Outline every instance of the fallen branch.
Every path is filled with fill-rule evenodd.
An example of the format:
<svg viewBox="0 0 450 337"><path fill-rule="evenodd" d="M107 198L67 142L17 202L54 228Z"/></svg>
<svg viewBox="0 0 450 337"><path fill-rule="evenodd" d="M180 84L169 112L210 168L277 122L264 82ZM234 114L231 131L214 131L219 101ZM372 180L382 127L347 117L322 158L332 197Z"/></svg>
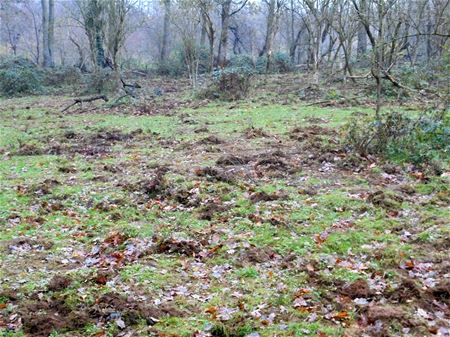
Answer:
<svg viewBox="0 0 450 337"><path fill-rule="evenodd" d="M338 99L329 99L315 102L304 105L307 106L311 106L323 104L330 103L341 103L365 97L366 96L355 96L353 97L345 97Z"/></svg>
<svg viewBox="0 0 450 337"><path fill-rule="evenodd" d="M73 103L72 103L61 111L61 112L65 112L66 111L73 106L77 104L80 104L82 107L82 103L87 102L92 102L100 99L106 102L108 101L108 98L104 95L97 95L99 96L95 96L83 98L75 98Z"/></svg>
<svg viewBox="0 0 450 337"><path fill-rule="evenodd" d="M352 76L348 75L347 77L353 79L364 78L368 78L372 75L371 74L369 71L367 74L361 75L350 75Z"/></svg>
<svg viewBox="0 0 450 337"><path fill-rule="evenodd" d="M123 86L123 89L127 95L132 97L133 98L137 98L137 96L135 90L141 88L141 87L138 83L130 84L126 83L121 77L120 79Z"/></svg>

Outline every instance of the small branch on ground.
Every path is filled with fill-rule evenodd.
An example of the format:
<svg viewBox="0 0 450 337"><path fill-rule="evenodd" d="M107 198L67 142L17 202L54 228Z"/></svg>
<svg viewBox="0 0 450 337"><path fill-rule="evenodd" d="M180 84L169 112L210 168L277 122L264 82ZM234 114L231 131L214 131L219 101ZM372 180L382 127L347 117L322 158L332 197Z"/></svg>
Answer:
<svg viewBox="0 0 450 337"><path fill-rule="evenodd" d="M75 98L73 103L72 103L61 111L61 112L65 112L66 111L73 106L77 104L80 104L82 107L82 103L87 102L92 102L98 100L102 100L106 102L108 102L108 98L104 95L98 95L96 96L89 97L83 98Z"/></svg>

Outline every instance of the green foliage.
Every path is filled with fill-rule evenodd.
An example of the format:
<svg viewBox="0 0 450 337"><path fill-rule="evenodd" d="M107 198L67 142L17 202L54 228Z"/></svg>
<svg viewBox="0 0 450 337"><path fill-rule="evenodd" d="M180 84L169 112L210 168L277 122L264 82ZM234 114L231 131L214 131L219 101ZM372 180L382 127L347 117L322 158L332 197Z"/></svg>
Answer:
<svg viewBox="0 0 450 337"><path fill-rule="evenodd" d="M185 75L188 70L188 66L186 60L186 54L184 48L180 45L174 49L167 59L157 63L155 71L158 75L162 75L174 77L179 77ZM209 69L209 52L206 48L199 46L195 46L195 52L199 62L198 67L198 73L206 73Z"/></svg>
<svg viewBox="0 0 450 337"><path fill-rule="evenodd" d="M45 72L44 82L46 86L75 85L81 83L82 77L81 71L77 68L72 66L63 66L50 69Z"/></svg>
<svg viewBox="0 0 450 337"><path fill-rule="evenodd" d="M42 71L33 63L27 59L20 57L15 57L13 58L6 58L0 61L0 94L6 96L14 96L26 94L34 94L39 93L42 89L43 80Z"/></svg>
<svg viewBox="0 0 450 337"><path fill-rule="evenodd" d="M433 164L439 159L448 159L450 148L450 119L448 115L434 112L425 113L419 117L413 118L397 111L381 114L379 119L372 115L359 113L353 117L350 121L344 128L346 136L345 143L348 149L355 151L361 155L375 154L380 155L402 162L410 162L417 165L426 164Z"/></svg>
<svg viewBox="0 0 450 337"><path fill-rule="evenodd" d="M95 94L111 92L115 89L117 84L114 81L113 75L111 70L107 69L101 69L98 71L90 74L84 78L84 86L85 88L83 94Z"/></svg>
<svg viewBox="0 0 450 337"><path fill-rule="evenodd" d="M241 70L245 72L246 73L250 74L255 72L255 67L254 63L252 59L249 55L241 54L237 55L233 55L230 59L229 64L227 68L233 69L237 71L237 70Z"/></svg>
<svg viewBox="0 0 450 337"><path fill-rule="evenodd" d="M293 67L289 55L281 52L276 52L272 57L270 61L269 69L267 69L267 64L268 60L267 55L261 56L257 59L256 64L256 69L258 73L284 73L292 71Z"/></svg>
<svg viewBox="0 0 450 337"><path fill-rule="evenodd" d="M215 71L213 74L213 83L197 94L201 97L212 99L220 99L228 101L234 101L239 100L247 96L251 85L251 73L246 73L243 69L237 68L224 68L226 69Z"/></svg>

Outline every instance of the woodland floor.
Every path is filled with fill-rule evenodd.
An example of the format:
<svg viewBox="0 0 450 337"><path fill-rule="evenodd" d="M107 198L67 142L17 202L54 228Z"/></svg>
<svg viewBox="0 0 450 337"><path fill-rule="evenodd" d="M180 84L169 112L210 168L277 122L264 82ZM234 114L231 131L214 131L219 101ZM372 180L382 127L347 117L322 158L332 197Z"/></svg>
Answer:
<svg viewBox="0 0 450 337"><path fill-rule="evenodd" d="M275 77L260 87L253 97L235 104L193 100L172 81L148 84L149 96L156 84L163 89L162 95L139 107L120 107L106 109L90 104L59 113L72 100L68 97L48 96L19 98L0 101L0 254L0 336L6 336L226 336L448 336L450 329L450 226L450 193L448 176L428 177L412 168L352 156L342 151L339 128L354 111L370 111L371 105L363 96L356 107L347 107L338 100L327 106L310 105L297 99L285 86L283 77Z"/></svg>

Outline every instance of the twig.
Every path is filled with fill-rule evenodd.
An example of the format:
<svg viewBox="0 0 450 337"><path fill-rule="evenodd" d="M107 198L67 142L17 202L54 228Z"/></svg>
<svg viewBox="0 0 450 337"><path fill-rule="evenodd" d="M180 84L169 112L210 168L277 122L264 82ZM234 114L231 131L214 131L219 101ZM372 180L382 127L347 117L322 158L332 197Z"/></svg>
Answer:
<svg viewBox="0 0 450 337"><path fill-rule="evenodd" d="M97 95L99 96L95 96L84 98L75 98L73 103L72 103L61 111L61 112L65 112L66 111L73 106L77 104L81 104L80 105L84 102L92 102L100 99L106 102L108 101L108 98L104 95Z"/></svg>

